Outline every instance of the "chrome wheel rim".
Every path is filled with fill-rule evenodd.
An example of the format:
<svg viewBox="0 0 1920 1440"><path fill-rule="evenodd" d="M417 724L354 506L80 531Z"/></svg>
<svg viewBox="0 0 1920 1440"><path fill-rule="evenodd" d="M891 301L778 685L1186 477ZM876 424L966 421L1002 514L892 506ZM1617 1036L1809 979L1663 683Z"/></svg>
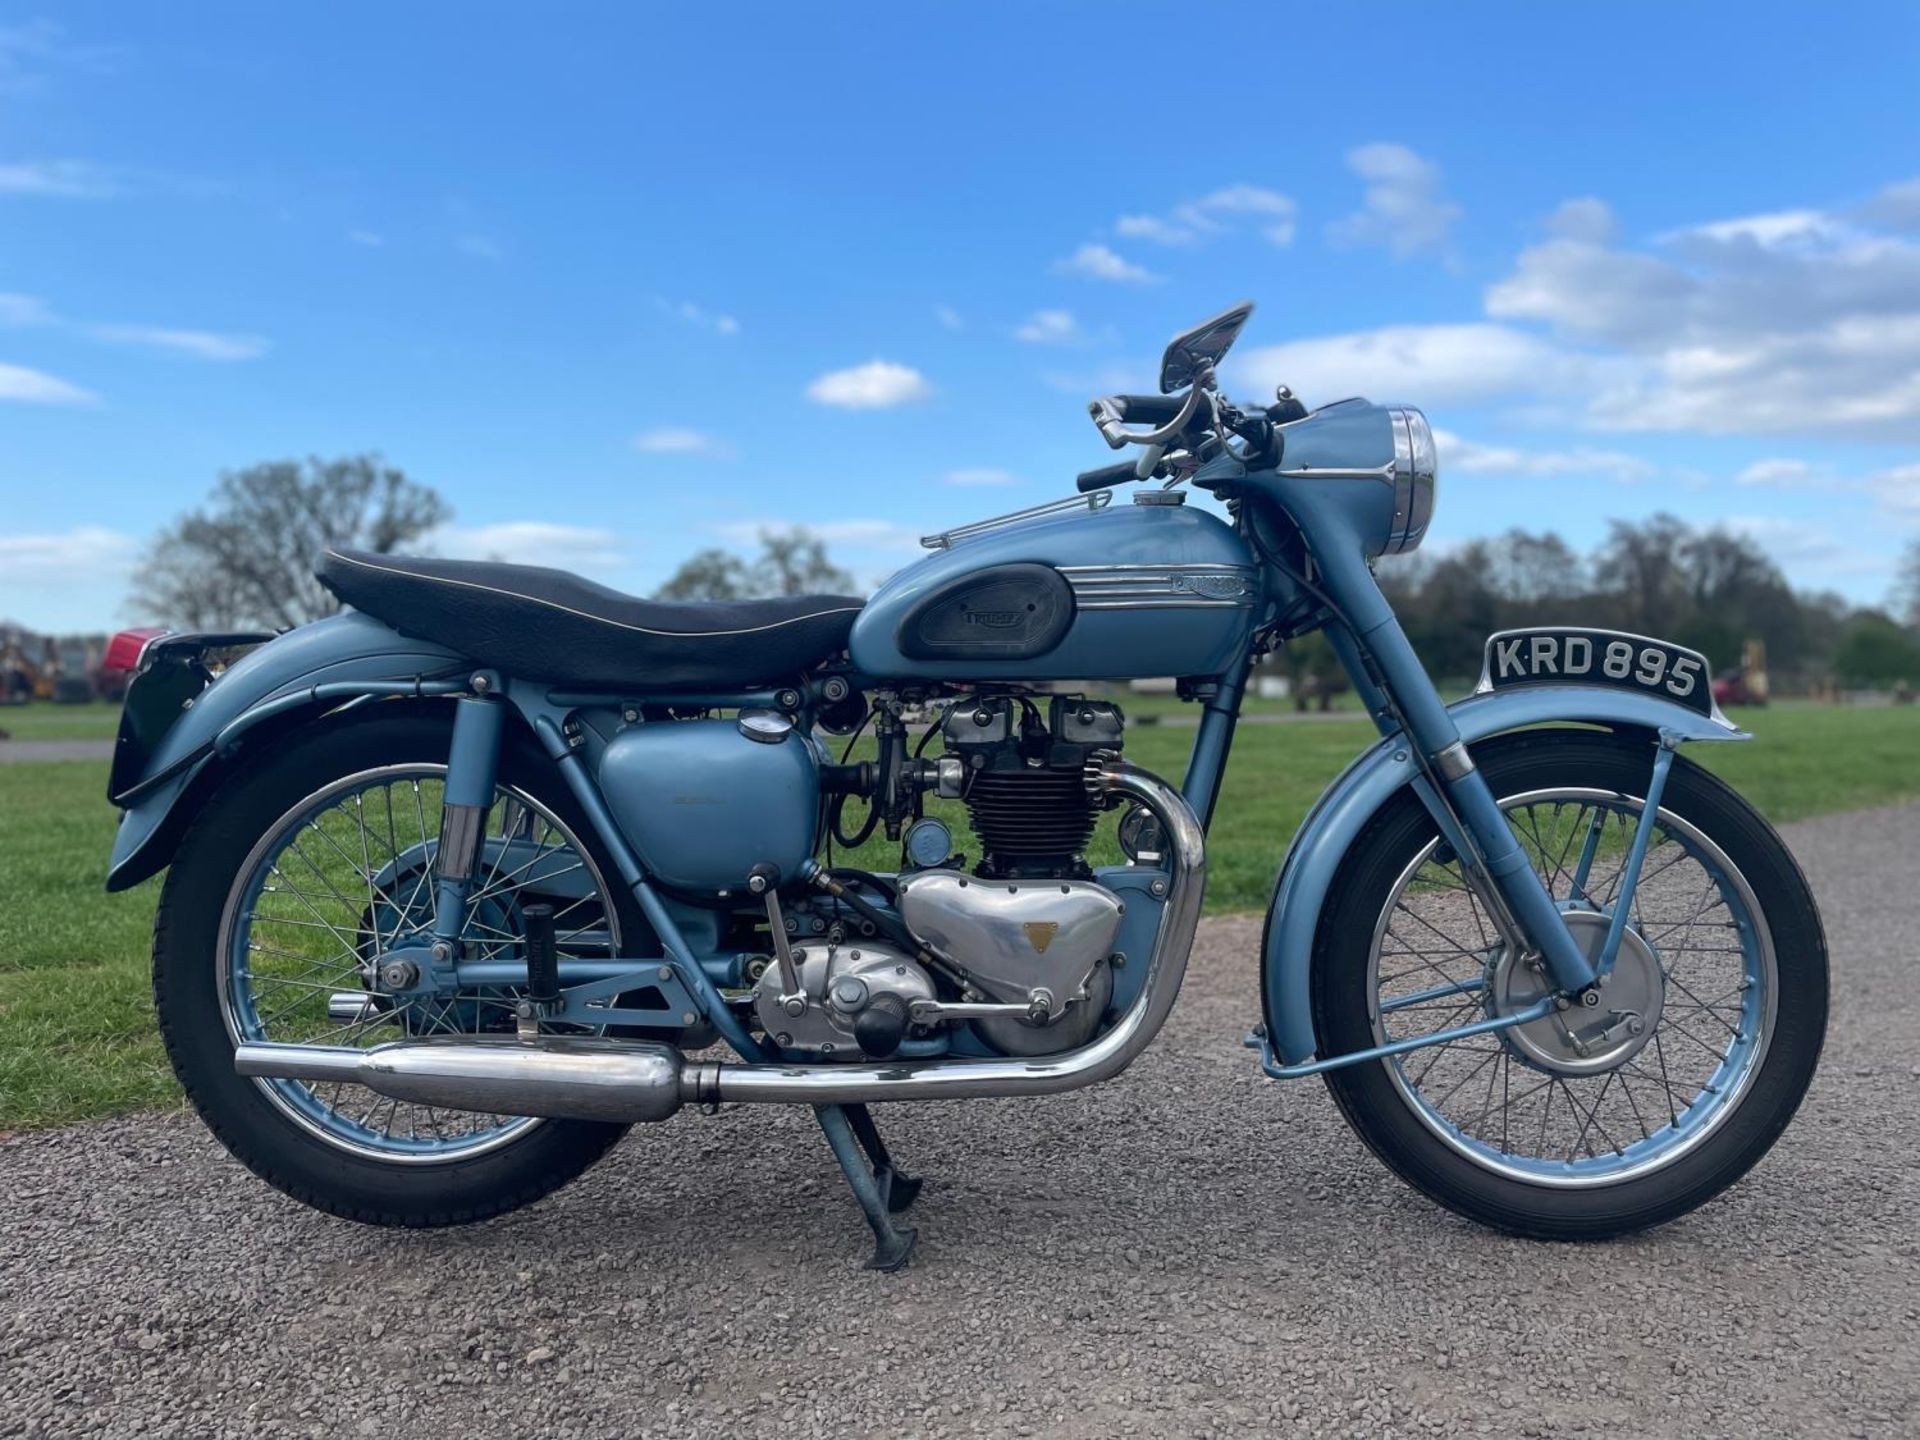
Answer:
<svg viewBox="0 0 1920 1440"><path fill-rule="evenodd" d="M217 951L218 998L231 1041L370 1047L414 1035L495 1033L509 1030L520 987L505 983L380 998L382 960L396 951L430 942L444 764L409 764L371 769L338 779L297 803L270 826L244 861L224 908ZM516 787L500 786L490 807L461 937L462 953L483 961L524 961L520 906L536 897L552 903L561 957L611 958L619 953L618 918L598 869L576 835L548 809ZM406 1104L349 1084L261 1078L253 1082L292 1122L332 1146L356 1156L404 1164L434 1164L471 1159L517 1140L544 1122L536 1118L482 1115ZM339 1014L340 1000L356 994L370 997L347 1019Z"/></svg>
<svg viewBox="0 0 1920 1440"><path fill-rule="evenodd" d="M1663 989L1642 1042L1616 1048L1625 1058L1586 1073L1564 1073L1545 1062L1543 1045L1519 1043L1511 1032L1492 1032L1413 1051L1384 1061L1397 1092L1426 1128L1471 1163L1515 1180L1561 1189L1617 1184L1668 1167L1696 1148L1735 1112L1759 1070L1771 1035L1778 986L1773 941L1751 887L1721 849L1690 823L1663 807L1658 812L1626 932L1635 954L1653 957ZM1374 1041L1384 1044L1455 1027L1519 1008L1498 994L1511 965L1489 917L1465 884L1458 861L1436 838L1403 869L1376 924L1369 960L1368 991ZM1582 914L1609 911L1624 856L1643 809L1639 798L1607 789L1559 788L1527 792L1500 802L1515 832L1562 910Z"/></svg>

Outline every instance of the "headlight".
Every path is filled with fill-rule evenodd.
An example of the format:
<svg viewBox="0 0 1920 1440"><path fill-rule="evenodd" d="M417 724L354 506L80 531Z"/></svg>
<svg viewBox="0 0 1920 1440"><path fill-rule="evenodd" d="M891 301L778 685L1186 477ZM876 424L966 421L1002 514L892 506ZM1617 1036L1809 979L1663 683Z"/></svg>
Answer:
<svg viewBox="0 0 1920 1440"><path fill-rule="evenodd" d="M1437 451L1430 426L1422 412L1410 406L1389 409L1395 451L1393 466L1395 487L1393 525L1383 553L1407 553L1416 548L1424 536L1434 508L1437 485Z"/></svg>

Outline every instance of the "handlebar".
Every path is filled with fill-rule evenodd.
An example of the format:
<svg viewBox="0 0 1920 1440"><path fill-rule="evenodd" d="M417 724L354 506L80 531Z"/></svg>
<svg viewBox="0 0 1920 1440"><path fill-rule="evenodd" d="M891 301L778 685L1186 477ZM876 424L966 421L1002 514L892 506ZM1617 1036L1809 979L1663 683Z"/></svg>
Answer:
<svg viewBox="0 0 1920 1440"><path fill-rule="evenodd" d="M1122 395L1099 398L1089 403L1089 414L1111 449L1121 449L1125 444L1162 445L1183 429L1198 409L1211 374L1199 376L1183 397ZM1122 427L1129 421L1149 423L1158 427L1144 432L1130 432Z"/></svg>

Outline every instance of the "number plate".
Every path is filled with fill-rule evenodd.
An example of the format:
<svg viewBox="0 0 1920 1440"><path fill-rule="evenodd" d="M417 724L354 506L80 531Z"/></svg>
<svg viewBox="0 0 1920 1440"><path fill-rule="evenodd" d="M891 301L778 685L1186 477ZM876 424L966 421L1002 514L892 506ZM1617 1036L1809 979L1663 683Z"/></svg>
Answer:
<svg viewBox="0 0 1920 1440"><path fill-rule="evenodd" d="M1715 713L1707 662L1700 653L1657 639L1607 630L1566 627L1540 627L1496 633L1487 641L1478 693L1527 685L1560 684L1598 685L1641 692L1674 701L1711 718Z"/></svg>

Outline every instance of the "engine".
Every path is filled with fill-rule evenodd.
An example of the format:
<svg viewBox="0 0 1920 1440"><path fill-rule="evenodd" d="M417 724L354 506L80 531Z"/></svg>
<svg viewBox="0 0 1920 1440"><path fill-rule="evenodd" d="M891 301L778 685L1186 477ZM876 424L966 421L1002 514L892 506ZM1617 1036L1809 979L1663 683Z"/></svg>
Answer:
<svg viewBox="0 0 1920 1440"><path fill-rule="evenodd" d="M1094 880L1084 854L1098 818L1087 767L1122 746L1123 716L1115 705L1076 696L977 695L951 705L940 723L946 754L938 764L905 758L902 729L882 734L882 762L847 778L871 789L877 817L905 819L883 799L917 814L916 794L930 790L963 800L983 852L970 874L958 868L944 824L920 819L906 834L910 867L893 888L890 917L873 910L825 923L813 911L777 921L785 935L825 937L796 944L758 976L754 1002L760 1023L783 1048L811 1051L825 1058L886 1057L962 1024L1003 1055L1042 1055L1077 1047L1093 1037L1114 1000L1113 954L1126 907L1119 895ZM916 840L929 826L935 838L929 847Z"/></svg>
<svg viewBox="0 0 1920 1440"><path fill-rule="evenodd" d="M1010 879L1090 876L1083 854L1098 818L1086 782L1086 766L1097 753L1119 751L1123 742L1123 716L1116 705L1069 696L1051 697L1045 713L1026 695L980 696L951 706L942 727L947 752L963 764L962 796L983 851L976 873L984 878Z"/></svg>

